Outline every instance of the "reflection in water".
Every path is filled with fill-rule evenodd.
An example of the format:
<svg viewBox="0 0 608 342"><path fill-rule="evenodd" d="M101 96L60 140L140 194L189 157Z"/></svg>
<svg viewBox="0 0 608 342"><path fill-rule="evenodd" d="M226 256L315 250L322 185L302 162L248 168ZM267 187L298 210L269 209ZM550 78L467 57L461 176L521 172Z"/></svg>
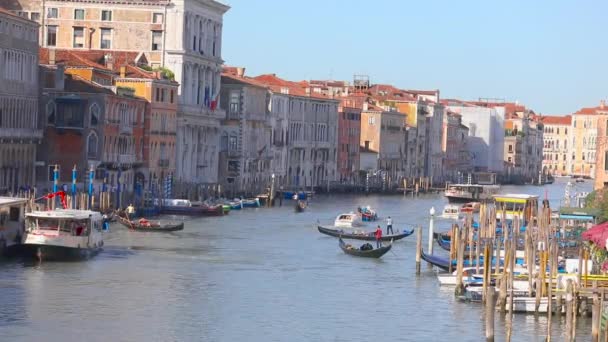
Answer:
<svg viewBox="0 0 608 342"><path fill-rule="evenodd" d="M131 232L119 226L113 226L106 238L105 251L87 262L26 265L20 260L0 263L0 335L3 340L52 340L123 341L143 340L164 341L303 341L402 340L411 341L434 340L478 341L484 337L483 311L480 305L457 302L451 288L439 288L433 270L423 264L421 277L415 277L415 235L396 242L392 250L380 260L367 260L346 255L340 250L336 239L318 234L315 222L332 223L337 214L355 210L357 206L369 205L377 209L382 217L391 216L397 229L402 230L408 225L423 225L426 234L429 207L434 206L438 212L447 202L439 195L412 197L371 196L332 196L315 198L305 212L296 215L290 202L281 208L234 211L226 217L189 219L184 231L168 234ZM515 315L514 341L541 341L546 334L546 317ZM527 192L549 197L556 208L563 195L563 182L546 187L504 188L503 192ZM589 321L582 319L578 321L580 339L588 339ZM504 318L497 314L496 333L499 340L504 336ZM563 325L556 320L554 337L558 337ZM439 229L449 227L450 222L438 222Z"/></svg>

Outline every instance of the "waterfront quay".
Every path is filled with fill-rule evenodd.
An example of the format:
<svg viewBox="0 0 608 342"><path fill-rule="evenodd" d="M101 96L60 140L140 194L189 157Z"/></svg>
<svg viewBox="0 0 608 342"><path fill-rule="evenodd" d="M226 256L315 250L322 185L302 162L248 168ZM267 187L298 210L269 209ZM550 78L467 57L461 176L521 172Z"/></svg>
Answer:
<svg viewBox="0 0 608 342"><path fill-rule="evenodd" d="M139 233L114 224L106 235L104 251L86 262L64 263L10 260L1 262L0 277L4 294L0 300L5 309L0 318L0 336L7 340L15 341L72 339L74 320L79 321L78 332L91 341L123 340L292 341L329 340L376 339L377 331L368 327L390 325L392 329L383 329L383 339L393 341L443 340L474 341L484 340L483 306L457 301L453 288L439 287L434 269L423 263L419 277L415 271L416 239L412 236L394 244L392 251L379 260L356 259L341 252L336 239L317 233L316 223L332 223L337 214L368 205L377 209L382 217L392 216L396 230L419 226L423 227L423 240L426 246L430 207L442 208L447 202L440 193L416 197L369 195L319 195L310 201L306 212L295 214L291 201L284 200L283 206L235 211L226 216L185 219L185 230L169 234ZM546 315L516 315L513 319L513 341L541 341L546 334ZM503 187L503 191L547 195L553 207L558 208L566 185L559 181L547 186ZM580 317L577 321L577 340L589 340L591 322ZM505 334L505 317L496 313L495 333L499 341ZM561 336L566 323L563 319L553 322L554 337ZM436 219L435 231L448 231L451 223Z"/></svg>

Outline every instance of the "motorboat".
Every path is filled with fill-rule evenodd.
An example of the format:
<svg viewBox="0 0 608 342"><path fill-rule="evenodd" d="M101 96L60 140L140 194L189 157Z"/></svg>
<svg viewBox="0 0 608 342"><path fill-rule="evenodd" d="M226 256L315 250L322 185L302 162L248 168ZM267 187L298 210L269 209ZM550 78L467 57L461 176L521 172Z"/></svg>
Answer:
<svg viewBox="0 0 608 342"><path fill-rule="evenodd" d="M105 225L101 213L95 211L70 209L58 209L50 211L33 211L25 215L25 234L23 238L23 243L26 254L34 256L39 260L56 260L85 259L93 256L101 250L103 245L103 232Z"/></svg>
<svg viewBox="0 0 608 342"><path fill-rule="evenodd" d="M343 227L348 228L357 227L362 225L362 221L359 215L356 214L351 212L352 213L341 214L337 216L334 222L334 226L337 227Z"/></svg>
<svg viewBox="0 0 608 342"><path fill-rule="evenodd" d="M16 252L17 247L21 244L24 231L24 220L25 208L29 199L24 198L0 197L0 255L10 255Z"/></svg>
<svg viewBox="0 0 608 342"><path fill-rule="evenodd" d="M464 214L474 213L478 213L480 209L480 203L478 202L467 202L469 203L465 203L460 209L460 212Z"/></svg>
<svg viewBox="0 0 608 342"><path fill-rule="evenodd" d="M371 221L376 221L378 218L377 212L369 206L361 208L362 207L357 208L357 211L361 217L362 221L368 222Z"/></svg>
<svg viewBox="0 0 608 342"><path fill-rule="evenodd" d="M476 201L477 202L490 199L499 192L501 186L495 185L465 184L452 184L445 190L444 195L450 203L463 203Z"/></svg>
<svg viewBox="0 0 608 342"><path fill-rule="evenodd" d="M456 205L451 205L449 204L444 207L442 214L442 217L448 219L454 219L456 220L460 218L460 208Z"/></svg>

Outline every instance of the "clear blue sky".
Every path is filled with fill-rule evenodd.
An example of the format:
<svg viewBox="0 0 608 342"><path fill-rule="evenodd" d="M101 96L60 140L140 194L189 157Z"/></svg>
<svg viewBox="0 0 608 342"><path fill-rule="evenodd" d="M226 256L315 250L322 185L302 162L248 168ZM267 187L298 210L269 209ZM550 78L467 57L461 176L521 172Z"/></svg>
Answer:
<svg viewBox="0 0 608 342"><path fill-rule="evenodd" d="M246 67L249 76L270 72L291 80L314 79L335 79L352 81L352 76L357 73L369 75L373 83L389 83L403 88L418 89L440 89L443 98L476 99L480 97L494 97L522 103L542 114L567 114L585 106L595 106L606 97L608 61L607 22L608 2L581 0L446 1L352 0L226 0L232 8L224 17L223 56L227 64Z"/></svg>

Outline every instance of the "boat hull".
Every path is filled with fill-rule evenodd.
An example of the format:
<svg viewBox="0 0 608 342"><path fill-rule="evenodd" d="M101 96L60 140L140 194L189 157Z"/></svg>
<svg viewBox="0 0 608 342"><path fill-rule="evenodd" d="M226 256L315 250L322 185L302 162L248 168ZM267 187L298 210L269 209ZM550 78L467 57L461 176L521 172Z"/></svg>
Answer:
<svg viewBox="0 0 608 342"><path fill-rule="evenodd" d="M34 258L41 261L66 261L85 260L93 257L96 255L102 250L103 242L101 242L100 246L92 248L77 248L61 246L28 244L23 246L23 256Z"/></svg>
<svg viewBox="0 0 608 342"><path fill-rule="evenodd" d="M347 239L359 240L368 241L374 241L376 240L375 236L373 232L366 234L360 234L348 233L342 230L328 228L322 226L318 226L318 231L323 234L335 237L341 237ZM383 241L400 240L414 233L413 229L409 231L405 231L401 234L387 235L383 235L381 239Z"/></svg>
<svg viewBox="0 0 608 342"><path fill-rule="evenodd" d="M342 250L346 254L359 257L376 258L380 258L390 250L392 246L392 243L387 246L382 247L371 250L364 251L356 248L349 248L344 241L340 237L339 241L339 245Z"/></svg>

